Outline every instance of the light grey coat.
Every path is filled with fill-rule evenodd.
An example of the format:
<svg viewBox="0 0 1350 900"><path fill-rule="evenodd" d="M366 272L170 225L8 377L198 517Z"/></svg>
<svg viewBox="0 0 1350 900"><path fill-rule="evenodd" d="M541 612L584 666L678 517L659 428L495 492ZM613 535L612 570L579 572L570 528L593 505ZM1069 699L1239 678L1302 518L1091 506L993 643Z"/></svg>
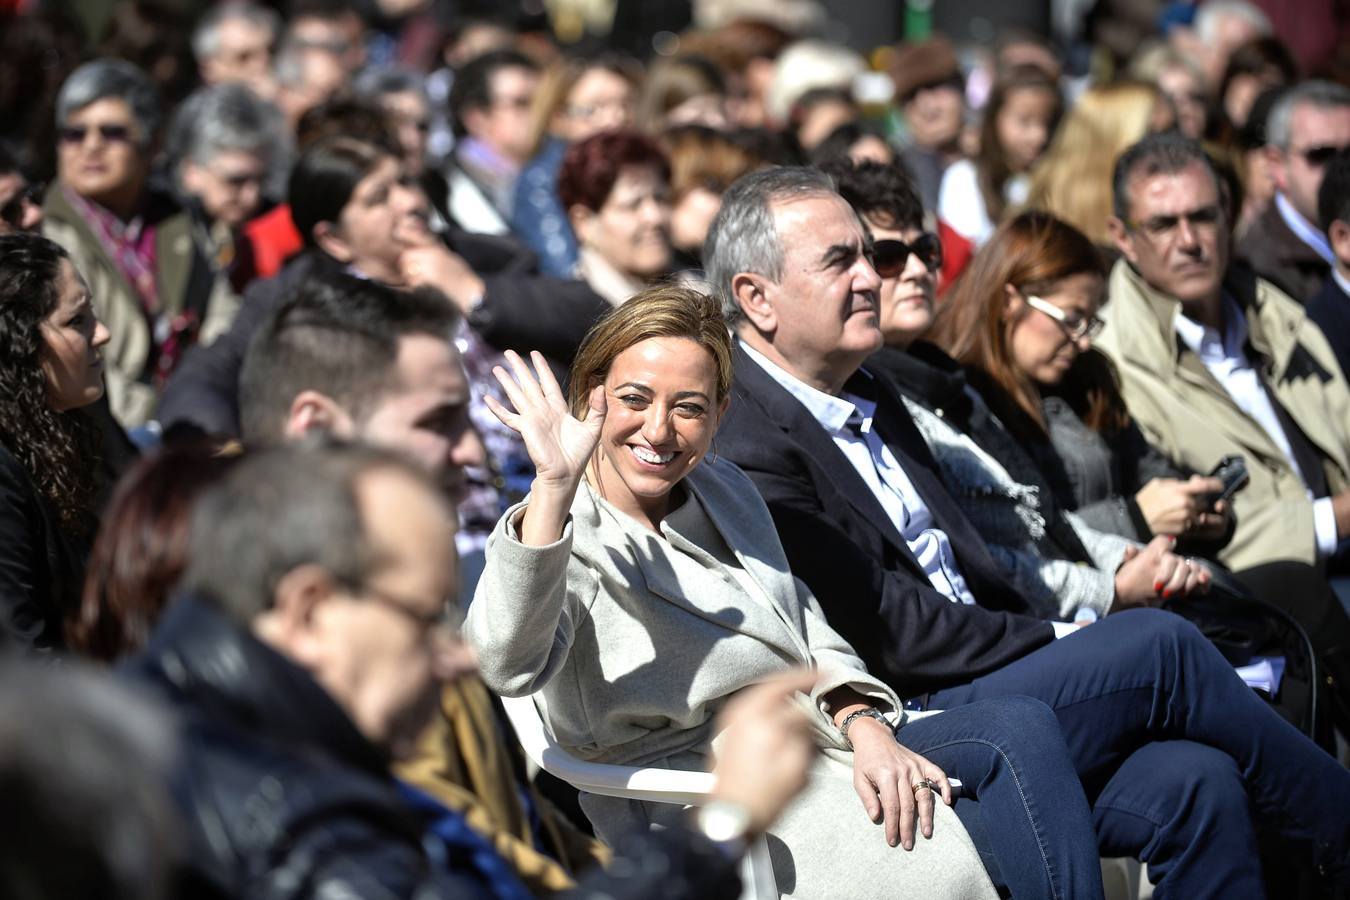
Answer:
<svg viewBox="0 0 1350 900"><path fill-rule="evenodd" d="M608 504L582 482L561 540L543 548L522 545L515 534L522 503L507 512L488 541L486 567L467 617L466 634L478 652L484 680L495 690L510 697L531 694L558 742L579 757L600 762L697 770L709 768L713 718L730 694L796 664L814 664L820 674L810 698L798 697L811 715L821 753L810 785L772 829L771 850L780 891L798 897L993 897L993 890L969 838L952 812L939 803L932 841L919 840L913 852L887 847L882 829L869 820L852 786L852 756L821 704L824 694L847 684L885 709L899 706L895 692L869 674L849 645L827 625L813 596L791 573L767 509L751 481L731 463L704 461L682 482L761 596L733 587L742 580L730 576L720 592L680 582L678 553L710 561L726 548L701 548L665 522L659 537ZM582 795L583 806L603 838L678 816L678 807Z"/></svg>

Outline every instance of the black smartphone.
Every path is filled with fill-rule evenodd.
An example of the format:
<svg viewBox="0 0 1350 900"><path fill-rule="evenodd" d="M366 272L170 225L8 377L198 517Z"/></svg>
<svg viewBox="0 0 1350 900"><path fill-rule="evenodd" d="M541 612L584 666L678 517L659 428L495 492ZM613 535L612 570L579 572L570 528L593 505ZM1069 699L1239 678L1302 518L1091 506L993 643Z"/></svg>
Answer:
<svg viewBox="0 0 1350 900"><path fill-rule="evenodd" d="M1222 458L1210 475L1219 478L1223 484L1222 492L1210 495L1210 507L1222 500L1227 500L1248 483L1250 477L1243 457L1239 455L1229 455Z"/></svg>

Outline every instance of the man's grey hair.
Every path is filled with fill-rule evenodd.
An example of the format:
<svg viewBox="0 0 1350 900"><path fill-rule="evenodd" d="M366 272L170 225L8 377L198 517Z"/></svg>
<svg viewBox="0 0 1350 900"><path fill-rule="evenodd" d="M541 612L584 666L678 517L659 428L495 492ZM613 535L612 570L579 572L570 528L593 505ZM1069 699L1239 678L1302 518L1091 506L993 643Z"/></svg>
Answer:
<svg viewBox="0 0 1350 900"><path fill-rule="evenodd" d="M1295 107L1307 105L1320 109L1350 108L1350 89L1342 85L1322 80L1310 80L1298 83L1282 93L1271 108L1266 125L1267 144L1285 151L1289 150L1292 137L1292 123Z"/></svg>
<svg viewBox="0 0 1350 900"><path fill-rule="evenodd" d="M1252 25L1260 37L1272 34L1273 28L1269 18L1257 5L1247 0L1208 0L1198 6L1193 26L1197 38L1204 46L1211 47L1218 43L1221 23L1226 18L1236 18L1241 19Z"/></svg>
<svg viewBox="0 0 1350 900"><path fill-rule="evenodd" d="M410 70L399 68L367 68L354 80L353 91L358 98L378 105L387 94L412 93L416 94L429 103L424 77Z"/></svg>
<svg viewBox="0 0 1350 900"><path fill-rule="evenodd" d="M176 171L185 161L207 166L223 152L241 152L259 155L270 172L288 169L290 138L283 115L275 105L258 97L251 89L241 84L221 84L198 89L182 103L170 127L168 138L168 155Z"/></svg>
<svg viewBox="0 0 1350 900"><path fill-rule="evenodd" d="M398 456L384 450L323 440L261 451L250 455L201 497L192 510L188 566L181 583L186 591L198 593L236 620L246 624L271 607L277 586L286 573L311 563L325 569L337 584L351 591L360 588L381 563L368 539L355 485L367 473L389 469L400 471L434 489L424 475Z"/></svg>
<svg viewBox="0 0 1350 900"><path fill-rule="evenodd" d="M149 147L162 120L162 108L159 93L154 83L144 71L128 61L111 58L100 58L82 65L69 75L63 84L57 97L55 121L58 128L65 127L71 115L95 102L105 99L120 99L126 101L139 133L139 141L142 147Z"/></svg>
<svg viewBox="0 0 1350 900"><path fill-rule="evenodd" d="M1167 132L1147 136L1127 149L1117 160L1113 172L1113 211L1117 218L1127 222L1130 218L1131 200L1129 189L1133 180L1161 174L1174 174L1197 164L1201 165L1213 179L1220 198L1221 207L1225 209L1226 187L1214 164L1199 142L1176 133Z"/></svg>
<svg viewBox="0 0 1350 900"><path fill-rule="evenodd" d="M275 44L281 34L282 18L273 10L247 0L230 0L230 2L219 3L204 14L193 33L191 43L194 56L199 65L219 53L219 29L222 24L231 20L241 20L268 31L271 37L271 43Z"/></svg>
<svg viewBox="0 0 1350 900"><path fill-rule="evenodd" d="M742 312L732 289L732 279L739 273L747 272L759 274L775 281L781 280L784 261L782 243L776 229L772 206L779 203L812 197L837 194L833 180L820 170L804 167L776 167L750 173L737 180L723 195L720 209L710 226L703 252L707 280L721 303L728 326L735 327L742 318Z"/></svg>

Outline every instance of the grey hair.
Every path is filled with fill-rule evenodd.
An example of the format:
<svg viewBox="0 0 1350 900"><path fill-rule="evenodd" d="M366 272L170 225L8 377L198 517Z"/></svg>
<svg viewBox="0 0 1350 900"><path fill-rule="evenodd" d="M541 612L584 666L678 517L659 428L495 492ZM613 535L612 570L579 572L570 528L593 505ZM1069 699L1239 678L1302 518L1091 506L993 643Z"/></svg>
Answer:
<svg viewBox="0 0 1350 900"><path fill-rule="evenodd" d="M1282 93L1271 108L1266 125L1267 144L1285 150L1289 148L1292 137L1292 121L1295 107L1306 104L1321 109L1350 107L1350 88L1324 80L1310 80L1298 83Z"/></svg>
<svg viewBox="0 0 1350 900"><path fill-rule="evenodd" d="M367 68L356 79L353 86L353 91L357 98L378 104L385 95L400 93L414 93L429 102L424 77L410 70L398 68Z"/></svg>
<svg viewBox="0 0 1350 900"><path fill-rule="evenodd" d="M192 510L188 566L181 583L184 590L199 592L236 620L246 624L271 607L276 588L286 574L303 565L316 564L328 572L336 583L350 590L361 587L380 562L369 541L356 494L356 482L369 472L387 469L401 471L434 489L423 475L391 452L322 440L253 453L202 496Z"/></svg>
<svg viewBox="0 0 1350 900"><path fill-rule="evenodd" d="M1248 0L1208 0L1198 6L1193 26L1197 37L1204 46L1215 46L1219 39L1218 33L1221 21L1227 17L1239 18L1253 26L1261 36L1271 35L1273 29L1269 17L1256 5Z"/></svg>
<svg viewBox="0 0 1350 900"><path fill-rule="evenodd" d="M206 60L214 57L219 51L219 28L225 22L236 19L245 21L253 25L268 30L274 44L281 33L281 18L275 11L247 0L230 0L213 7L204 14L192 35L191 43L194 56L199 65Z"/></svg>
<svg viewBox="0 0 1350 900"><path fill-rule="evenodd" d="M1124 222L1129 219L1131 203L1129 188L1132 181L1137 178L1180 172L1195 164L1201 165L1213 179L1221 201L1221 207L1226 209L1227 187L1212 161L1199 142L1176 133L1166 132L1147 136L1124 151L1115 163L1112 180L1113 196L1113 213Z"/></svg>
<svg viewBox="0 0 1350 900"><path fill-rule="evenodd" d="M775 203L837 193L832 177L819 170L805 167L775 167L749 173L733 183L723 195L720 209L710 226L704 246L703 257L708 282L721 303L728 326L734 328L744 316L732 291L732 280L737 274L745 272L757 273L776 281L782 278L783 248L775 224L772 207Z"/></svg>
<svg viewBox="0 0 1350 900"><path fill-rule="evenodd" d="M198 89L183 102L173 120L168 134L168 155L175 169L187 161L205 166L221 153L234 151L257 154L263 157L269 170L285 169L289 147L289 136L282 113L275 105L258 97L251 89L241 84L221 84Z"/></svg>
<svg viewBox="0 0 1350 900"><path fill-rule="evenodd" d="M141 147L149 147L162 120L162 106L157 88L148 75L138 67L124 59L100 58L82 65L69 75L63 84L57 97L55 119L58 128L65 127L71 115L97 101L110 98L124 100L129 107L138 129Z"/></svg>

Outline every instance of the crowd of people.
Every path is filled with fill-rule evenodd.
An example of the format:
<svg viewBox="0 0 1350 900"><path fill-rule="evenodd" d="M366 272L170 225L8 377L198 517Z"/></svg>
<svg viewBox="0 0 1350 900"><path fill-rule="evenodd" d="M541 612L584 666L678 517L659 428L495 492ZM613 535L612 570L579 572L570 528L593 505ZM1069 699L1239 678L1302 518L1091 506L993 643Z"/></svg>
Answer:
<svg viewBox="0 0 1350 900"><path fill-rule="evenodd" d="M1011 29L983 47L925 32L864 54L839 40L816 4L693 3L678 34L583 4L517 4L224 0L184 13L153 0L122 0L103 23L36 4L0 10L4 68L33 90L0 92L0 777L6 791L0 893L7 897L703 898L740 896L739 864L752 845L765 846L778 894L796 897L1103 897L1103 857L1139 859L1157 898L1350 897L1350 83L1341 56L1312 53L1251 0L1164 3L1136 37L1107 2L1046 34ZM558 747L585 762L714 773L698 807L589 794L533 770L501 700L527 697Z"/></svg>

